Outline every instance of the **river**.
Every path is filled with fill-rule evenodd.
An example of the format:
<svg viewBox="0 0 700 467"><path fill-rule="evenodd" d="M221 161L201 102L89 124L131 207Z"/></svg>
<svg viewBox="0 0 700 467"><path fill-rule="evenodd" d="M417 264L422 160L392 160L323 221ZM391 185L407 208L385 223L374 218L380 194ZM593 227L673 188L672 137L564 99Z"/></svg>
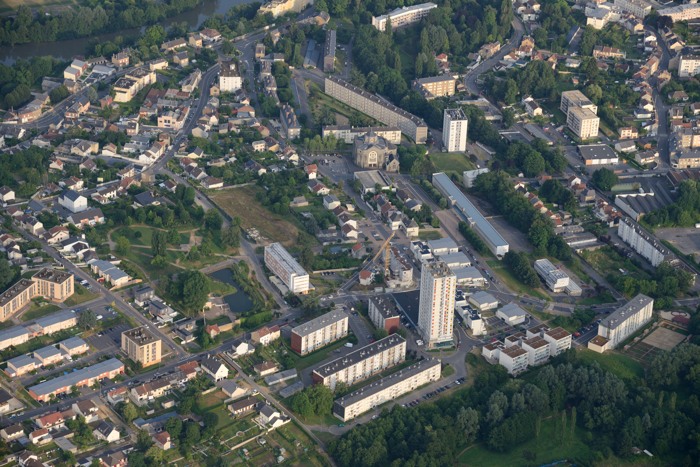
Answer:
<svg viewBox="0 0 700 467"><path fill-rule="evenodd" d="M95 42L104 42L115 39L118 35L126 38L139 36L145 28L134 28L111 33L102 34L86 38L52 42L21 44L14 47L0 47L0 63L11 65L20 59L29 59L38 55L42 56L47 55L67 61L73 56L85 54L88 45ZM216 14L225 14L231 7L242 4L251 3L257 0L206 0L193 9L175 16L163 20L160 24L167 28L170 24L186 22L191 30L196 29L209 17Z"/></svg>
<svg viewBox="0 0 700 467"><path fill-rule="evenodd" d="M229 305L231 311L238 314L250 311L253 307L253 302L249 296L243 291L238 283L234 279L232 271L228 268L223 268L208 275L210 277L219 281L236 287L236 292L223 297L224 301Z"/></svg>

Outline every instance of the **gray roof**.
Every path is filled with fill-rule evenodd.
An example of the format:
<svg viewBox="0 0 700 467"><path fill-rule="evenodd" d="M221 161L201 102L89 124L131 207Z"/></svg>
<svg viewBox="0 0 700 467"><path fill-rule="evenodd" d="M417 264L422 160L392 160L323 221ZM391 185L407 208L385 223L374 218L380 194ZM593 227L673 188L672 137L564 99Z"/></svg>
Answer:
<svg viewBox="0 0 700 467"><path fill-rule="evenodd" d="M484 277L477 268L473 266L465 267L456 268L452 270L453 274L456 276L458 283L460 280L473 279L479 279Z"/></svg>
<svg viewBox="0 0 700 467"><path fill-rule="evenodd" d="M511 302L500 309L498 311L503 314L509 317L516 317L523 316L527 315L527 312L517 305Z"/></svg>
<svg viewBox="0 0 700 467"><path fill-rule="evenodd" d="M61 197L73 201L75 201L81 197L82 195L73 190L67 190L62 193Z"/></svg>
<svg viewBox="0 0 700 467"><path fill-rule="evenodd" d="M435 185L440 189L445 192L459 210L470 220L475 223L483 238L496 247L502 246L507 248L509 245L501 235L485 218L454 183L450 179L446 174L441 172L433 174L432 178Z"/></svg>
<svg viewBox="0 0 700 467"><path fill-rule="evenodd" d="M334 310L332 311L293 328L291 332L301 336L305 336L324 328L332 324L348 318L347 314L341 310Z"/></svg>
<svg viewBox="0 0 700 467"><path fill-rule="evenodd" d="M328 363L323 364L314 370L313 372L324 378L350 367L362 361L370 358L385 351L389 348L398 346L405 343L405 339L398 334L394 334L360 348L346 355Z"/></svg>
<svg viewBox="0 0 700 467"><path fill-rule="evenodd" d="M6 363L10 364L16 368L21 368L29 365L36 364L40 364L37 360L32 357L28 355L21 355L11 359Z"/></svg>
<svg viewBox="0 0 700 467"><path fill-rule="evenodd" d="M0 330L0 342L7 341L5 340L13 339L22 335L29 335L27 329L22 326L15 326L5 330Z"/></svg>
<svg viewBox="0 0 700 467"><path fill-rule="evenodd" d="M631 316L654 301L653 299L643 294L639 294L630 301L616 310L604 319L599 325L609 328L607 329L615 329L627 320Z"/></svg>
<svg viewBox="0 0 700 467"><path fill-rule="evenodd" d="M578 146L578 148L582 157L587 160L613 159L618 157L614 150L610 147L604 144L596 144L594 145L584 145Z"/></svg>
<svg viewBox="0 0 700 467"><path fill-rule="evenodd" d="M45 359L58 355L61 355L61 351L57 349L54 345L50 345L34 351L35 357Z"/></svg>
<svg viewBox="0 0 700 467"><path fill-rule="evenodd" d="M116 358L113 358L88 367L58 377L28 388L27 389L38 396L51 394L64 388L69 388L84 380L98 376L109 371L114 371L124 367L124 364Z"/></svg>
<svg viewBox="0 0 700 467"><path fill-rule="evenodd" d="M427 242L428 246L431 250L436 249L441 249L448 248L450 249L455 248L459 247L453 239L448 237L444 237L436 240L431 240Z"/></svg>
<svg viewBox="0 0 700 467"><path fill-rule="evenodd" d="M425 359L375 382L365 386L354 392L340 398L336 400L334 405L342 407L346 407L371 396L405 380L413 376L429 369L435 366L441 366L440 360L435 359Z"/></svg>
<svg viewBox="0 0 700 467"><path fill-rule="evenodd" d="M64 310L52 314L42 318L36 319L35 323L43 328L67 321L72 319L76 319L76 314L68 310Z"/></svg>
<svg viewBox="0 0 700 467"><path fill-rule="evenodd" d="M483 304L497 302L497 300L494 296L487 292L479 291L469 297L469 301L470 300L479 304Z"/></svg>
<svg viewBox="0 0 700 467"><path fill-rule="evenodd" d="M212 373L216 373L222 365L223 366L224 366L222 362L221 362L217 359L211 357L203 359L200 363L200 366L208 370Z"/></svg>

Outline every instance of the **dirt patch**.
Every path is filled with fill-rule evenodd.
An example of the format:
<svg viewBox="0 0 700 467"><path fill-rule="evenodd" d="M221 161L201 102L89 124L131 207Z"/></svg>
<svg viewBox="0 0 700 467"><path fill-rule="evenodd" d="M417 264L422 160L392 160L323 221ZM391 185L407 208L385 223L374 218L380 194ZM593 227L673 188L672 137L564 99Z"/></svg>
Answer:
<svg viewBox="0 0 700 467"><path fill-rule="evenodd" d="M260 188L248 186L240 188L218 191L210 196L225 212L232 216L240 217L243 229L255 228L270 242L279 242L286 246L292 245L296 242L299 232L298 228L283 217L271 212L258 202L255 195Z"/></svg>

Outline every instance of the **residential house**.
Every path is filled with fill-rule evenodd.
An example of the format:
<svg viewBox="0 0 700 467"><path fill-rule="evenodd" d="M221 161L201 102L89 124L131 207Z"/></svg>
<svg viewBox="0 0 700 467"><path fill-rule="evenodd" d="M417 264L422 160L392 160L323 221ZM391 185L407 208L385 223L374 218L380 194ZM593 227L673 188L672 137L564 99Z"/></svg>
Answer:
<svg viewBox="0 0 700 467"><path fill-rule="evenodd" d="M229 371L227 367L221 362L217 359L213 357L207 357L200 362L200 367L216 382L227 378Z"/></svg>

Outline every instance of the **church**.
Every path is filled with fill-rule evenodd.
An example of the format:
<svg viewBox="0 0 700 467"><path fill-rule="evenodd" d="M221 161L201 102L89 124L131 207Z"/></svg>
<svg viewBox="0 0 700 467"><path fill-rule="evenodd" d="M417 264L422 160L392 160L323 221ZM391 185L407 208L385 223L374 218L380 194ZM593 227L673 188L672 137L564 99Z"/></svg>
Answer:
<svg viewBox="0 0 700 467"><path fill-rule="evenodd" d="M396 146L374 132L371 131L361 136L357 136L354 141L353 151L355 164L361 168L366 169L376 169L385 170L389 172L399 172L399 160Z"/></svg>

